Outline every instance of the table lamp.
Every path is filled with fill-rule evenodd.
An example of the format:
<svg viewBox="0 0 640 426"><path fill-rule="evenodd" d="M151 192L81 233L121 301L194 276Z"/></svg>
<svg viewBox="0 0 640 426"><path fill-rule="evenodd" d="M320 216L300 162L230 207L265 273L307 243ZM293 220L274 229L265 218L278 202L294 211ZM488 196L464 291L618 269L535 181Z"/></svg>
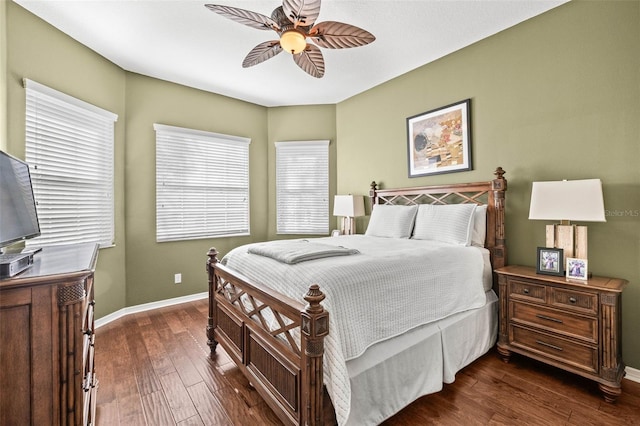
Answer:
<svg viewBox="0 0 640 426"><path fill-rule="evenodd" d="M350 235L356 233L355 217L364 216L364 200L362 195L336 195L334 199L334 205L333 216L342 216L341 234Z"/></svg>
<svg viewBox="0 0 640 426"><path fill-rule="evenodd" d="M583 221L606 222L601 179L586 179L584 180L571 180L539 182L533 182L529 218L535 220L560 220L560 224L546 225L546 247L562 248L564 253L563 268L568 257L587 259L587 227L572 225L569 221Z"/></svg>

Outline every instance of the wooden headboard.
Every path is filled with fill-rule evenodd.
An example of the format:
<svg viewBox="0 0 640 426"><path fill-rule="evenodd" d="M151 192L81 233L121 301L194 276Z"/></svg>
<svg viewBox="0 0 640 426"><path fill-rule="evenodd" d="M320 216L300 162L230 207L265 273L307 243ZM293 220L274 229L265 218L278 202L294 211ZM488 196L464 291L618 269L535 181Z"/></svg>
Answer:
<svg viewBox="0 0 640 426"><path fill-rule="evenodd" d="M495 179L484 182L468 183L389 189L380 189L376 183L372 181L369 195L372 207L376 204L410 205L425 204L458 204L473 203L479 205L487 205L487 220L485 246L490 252L492 266L494 270L506 265L507 259L507 254L505 236L505 193L507 189L507 182L504 177L505 171L499 166L494 173ZM496 286L494 276L494 288Z"/></svg>

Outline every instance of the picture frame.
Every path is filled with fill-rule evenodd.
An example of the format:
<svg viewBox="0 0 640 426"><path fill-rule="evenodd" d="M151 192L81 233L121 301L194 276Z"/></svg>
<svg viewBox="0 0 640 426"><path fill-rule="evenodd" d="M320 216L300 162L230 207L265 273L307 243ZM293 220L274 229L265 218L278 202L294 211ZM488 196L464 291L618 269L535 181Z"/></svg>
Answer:
<svg viewBox="0 0 640 426"><path fill-rule="evenodd" d="M538 274L542 274L560 276L564 275L563 249L558 248L538 247L537 250L537 256L536 271Z"/></svg>
<svg viewBox="0 0 640 426"><path fill-rule="evenodd" d="M406 118L407 127L408 176L415 177L472 170L471 151L471 137L470 98L462 101Z"/></svg>
<svg viewBox="0 0 640 426"><path fill-rule="evenodd" d="M588 279L587 263L587 259L575 258L568 257L566 260L566 278L571 279L584 280Z"/></svg>
<svg viewBox="0 0 640 426"><path fill-rule="evenodd" d="M341 235L341 231L337 229L333 229L335 230L332 230L331 235L333 237L339 236Z"/></svg>

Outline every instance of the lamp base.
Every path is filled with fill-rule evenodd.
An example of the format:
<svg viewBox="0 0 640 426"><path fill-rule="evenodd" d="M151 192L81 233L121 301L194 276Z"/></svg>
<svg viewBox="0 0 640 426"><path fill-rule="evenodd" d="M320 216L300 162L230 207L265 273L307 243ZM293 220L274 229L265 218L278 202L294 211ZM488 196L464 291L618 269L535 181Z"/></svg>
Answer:
<svg viewBox="0 0 640 426"><path fill-rule="evenodd" d="M356 233L356 229L355 218L353 217L346 217L346 216L342 218L342 224L341 231L342 235L351 235Z"/></svg>
<svg viewBox="0 0 640 426"><path fill-rule="evenodd" d="M566 266L566 258L570 257L583 259L587 259L587 227L583 226L556 224L556 225L546 225L546 243L547 247L559 248L563 249L563 270Z"/></svg>

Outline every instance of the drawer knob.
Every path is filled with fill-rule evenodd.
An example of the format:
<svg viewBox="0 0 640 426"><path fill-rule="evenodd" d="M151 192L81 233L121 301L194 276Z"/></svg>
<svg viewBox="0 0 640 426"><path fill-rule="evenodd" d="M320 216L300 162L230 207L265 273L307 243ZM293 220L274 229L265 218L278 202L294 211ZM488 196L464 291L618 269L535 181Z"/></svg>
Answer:
<svg viewBox="0 0 640 426"><path fill-rule="evenodd" d="M529 294L529 292L530 292L528 288L524 288L526 289L523 289L523 293L525 294Z"/></svg>
<svg viewBox="0 0 640 426"><path fill-rule="evenodd" d="M577 301L578 300L574 297L570 297L568 300L570 301L568 302L575 304Z"/></svg>

